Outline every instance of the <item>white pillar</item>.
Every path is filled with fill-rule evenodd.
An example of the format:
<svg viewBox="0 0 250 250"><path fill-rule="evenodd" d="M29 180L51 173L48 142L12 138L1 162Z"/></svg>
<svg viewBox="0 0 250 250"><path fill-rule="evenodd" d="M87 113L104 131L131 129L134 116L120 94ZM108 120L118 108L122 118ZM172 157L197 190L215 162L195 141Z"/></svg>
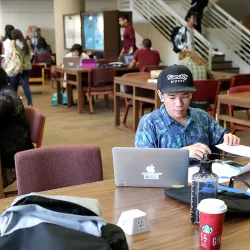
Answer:
<svg viewBox="0 0 250 250"><path fill-rule="evenodd" d="M59 65L62 63L62 59L63 57L68 51L64 49L64 32L63 19L63 15L68 14L74 14L79 13L85 10L85 0L54 0L54 10L55 30L55 39L56 47L57 65Z"/></svg>

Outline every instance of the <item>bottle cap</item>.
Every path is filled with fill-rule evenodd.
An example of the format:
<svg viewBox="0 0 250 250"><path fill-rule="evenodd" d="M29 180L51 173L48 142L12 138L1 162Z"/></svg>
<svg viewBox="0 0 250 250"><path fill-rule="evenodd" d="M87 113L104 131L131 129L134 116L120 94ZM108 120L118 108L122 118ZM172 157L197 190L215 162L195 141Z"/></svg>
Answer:
<svg viewBox="0 0 250 250"><path fill-rule="evenodd" d="M209 214L221 214L226 212L227 211L227 207L224 201L217 199L212 198L208 198L203 200L199 203L197 209L201 212Z"/></svg>

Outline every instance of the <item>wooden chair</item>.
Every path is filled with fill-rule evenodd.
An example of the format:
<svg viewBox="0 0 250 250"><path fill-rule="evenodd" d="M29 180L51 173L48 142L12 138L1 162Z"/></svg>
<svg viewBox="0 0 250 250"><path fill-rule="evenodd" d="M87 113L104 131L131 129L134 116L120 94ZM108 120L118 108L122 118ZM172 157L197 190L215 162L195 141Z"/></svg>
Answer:
<svg viewBox="0 0 250 250"><path fill-rule="evenodd" d="M234 75L231 80L230 88L243 85L250 85L250 74L236 74L238 75Z"/></svg>
<svg viewBox="0 0 250 250"><path fill-rule="evenodd" d="M33 107L27 106L24 107L29 126L30 130L30 134L32 143L36 144L36 148L40 148L42 143L44 129L45 123L45 119L46 119L38 109ZM12 184L7 187L3 190L2 172L1 159L1 153L0 155L0 198L4 198L9 194L16 194L17 190L16 187L14 190L11 186L11 189L10 187Z"/></svg>
<svg viewBox="0 0 250 250"><path fill-rule="evenodd" d="M42 64L40 63L38 64L32 64L32 68L31 73L29 80L30 83L37 82L35 83L39 82L42 83L42 91L44 95L45 89L45 75L44 71L46 67L46 64Z"/></svg>
<svg viewBox="0 0 250 250"><path fill-rule="evenodd" d="M250 85L243 85L239 86L230 88L227 92L229 94L245 92L250 92ZM238 124L232 123L231 121L230 125L231 129L231 133L234 134L235 134L236 131L250 131L250 127ZM250 120L250 114L249 110L243 109L245 108L240 109L239 107L235 107L231 105L228 105L229 111L229 115L233 117L234 115L234 111L239 110L245 110L247 115L248 120Z"/></svg>
<svg viewBox="0 0 250 250"><path fill-rule="evenodd" d="M205 111L215 118L216 114L217 107L218 95L220 91L221 82L217 80L196 80L198 81L194 81L194 87L195 87L197 91L193 93L192 102L204 102L208 103L208 107L204 108Z"/></svg>
<svg viewBox="0 0 250 250"><path fill-rule="evenodd" d="M45 73L46 77L50 78L51 67L52 63L52 58L53 56L53 59L55 54L52 55L51 53L46 53L42 54L38 54L34 55L34 63L36 63L41 64L41 63L46 65L45 69Z"/></svg>
<svg viewBox="0 0 250 250"><path fill-rule="evenodd" d="M125 111L123 119L123 125L128 128L131 128L131 126L126 123L130 107L134 106L133 105L133 101L131 99L127 98L125 98ZM144 115L144 112L146 108L149 108L151 112L153 111L155 107L154 106L152 103L148 103L140 101L139 104L139 113L140 117ZM128 77L132 78L135 76L139 76L151 78L148 72L136 72L134 73L128 73L123 75L123 77ZM124 86L124 92L128 94L133 94L133 90L132 87L128 87ZM142 93L142 95L146 95L146 96L151 93L146 92L148 93Z"/></svg>
<svg viewBox="0 0 250 250"><path fill-rule="evenodd" d="M115 73L115 72L114 68L106 68L102 67L104 68L99 68L91 69L90 73L88 75L88 86L83 86L83 105L85 105L85 103L86 93L89 102L90 114L94 113L93 108L93 97L99 95L104 95L107 106L108 108L108 100L109 102L108 96L111 95L113 96L113 91L114 87L113 84Z"/></svg>

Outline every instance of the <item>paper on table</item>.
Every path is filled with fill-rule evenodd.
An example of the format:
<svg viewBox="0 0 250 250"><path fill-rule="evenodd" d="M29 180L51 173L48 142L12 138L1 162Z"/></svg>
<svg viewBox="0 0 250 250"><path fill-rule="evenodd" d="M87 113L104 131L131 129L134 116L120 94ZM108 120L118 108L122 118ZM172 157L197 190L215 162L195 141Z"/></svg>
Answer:
<svg viewBox="0 0 250 250"><path fill-rule="evenodd" d="M250 157L250 147L242 145L235 146L231 146L224 144L218 144L220 145L216 145L216 147L226 152L233 154L240 155L238 156Z"/></svg>
<svg viewBox="0 0 250 250"><path fill-rule="evenodd" d="M155 83L156 84L157 83L157 79L148 79L148 83Z"/></svg>
<svg viewBox="0 0 250 250"><path fill-rule="evenodd" d="M235 176L237 176L246 172L250 171L250 163L245 166L238 169L234 168L236 167L231 167L230 165L218 163L213 163L212 166L212 171L220 177L224 177L223 178L219 178L218 182L220 183L227 182L229 181L230 177ZM191 183L192 183L192 175L198 172L199 171L199 167L195 166L194 167L190 167L188 173L188 182Z"/></svg>

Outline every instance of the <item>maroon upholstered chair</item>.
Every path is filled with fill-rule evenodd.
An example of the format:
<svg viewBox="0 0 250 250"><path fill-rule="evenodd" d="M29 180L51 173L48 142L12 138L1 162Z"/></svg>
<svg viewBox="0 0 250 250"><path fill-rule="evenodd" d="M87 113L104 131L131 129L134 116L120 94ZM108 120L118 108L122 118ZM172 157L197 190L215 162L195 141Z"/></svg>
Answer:
<svg viewBox="0 0 250 250"><path fill-rule="evenodd" d="M209 106L203 109L215 118L216 114L217 107L218 95L220 91L220 87L221 85L220 81L216 80L198 80L194 81L194 87L195 87L197 91L193 93L192 100L192 102L207 102L208 105Z"/></svg>
<svg viewBox="0 0 250 250"><path fill-rule="evenodd" d="M250 85L250 74L236 74L238 75L234 75L231 80L231 84L230 87L234 87L244 85Z"/></svg>
<svg viewBox="0 0 250 250"><path fill-rule="evenodd" d="M250 92L250 85L243 85L239 86L230 88L227 92L229 94L245 92ZM250 127L238 124L232 123L230 123L231 129L231 133L234 134L235 134L236 131L250 131ZM229 107L229 115L233 117L234 115L234 111L239 110L245 110L247 115L248 120L250 120L250 113L248 109L237 107L231 106L233 105L228 105Z"/></svg>
<svg viewBox="0 0 250 250"><path fill-rule="evenodd" d="M51 66L52 62L52 57L51 53L46 53L44 54L38 54L34 55L34 62L37 63L44 63L48 66Z"/></svg>
<svg viewBox="0 0 250 250"><path fill-rule="evenodd" d="M35 143L37 148L41 147L43 136L45 121L46 118L45 118L39 110L39 109L33 107L27 106L24 107L30 130L31 141L34 143Z"/></svg>
<svg viewBox="0 0 250 250"><path fill-rule="evenodd" d="M101 152L99 147L87 145L70 145L66 146L44 147L38 149L34 149L20 152L15 155L15 159L18 193L19 195L32 192L36 192L53 189L88 183L104 180L103 179Z"/></svg>
<svg viewBox="0 0 250 250"><path fill-rule="evenodd" d="M87 92L87 97L89 101L90 113L93 113L93 106L92 102L93 100L93 96L102 95L104 95L107 106L108 106L108 95L112 95L113 97L113 84L115 73L115 72L114 68L109 67L105 68L106 67L99 67L101 68L92 69L88 75L88 86L84 86L83 89L83 102L85 105L85 95Z"/></svg>
<svg viewBox="0 0 250 250"><path fill-rule="evenodd" d="M152 70L162 70L166 68L168 66L166 65L147 65L149 66L144 66L142 70L142 72L150 72Z"/></svg>
<svg viewBox="0 0 250 250"><path fill-rule="evenodd" d="M34 83L33 82L37 83L41 83L42 85L43 92L44 94L45 86L45 72L44 74L46 66L47 65L40 63L36 64L32 64L32 68L31 73L29 80L30 83Z"/></svg>

